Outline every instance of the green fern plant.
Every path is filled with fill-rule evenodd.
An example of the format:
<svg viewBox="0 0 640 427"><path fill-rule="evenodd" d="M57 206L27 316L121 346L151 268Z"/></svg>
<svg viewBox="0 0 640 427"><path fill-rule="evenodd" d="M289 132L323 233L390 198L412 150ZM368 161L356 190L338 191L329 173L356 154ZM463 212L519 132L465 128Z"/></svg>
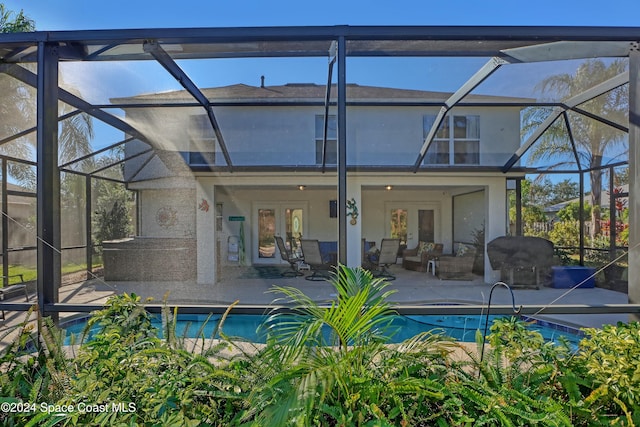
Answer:
<svg viewBox="0 0 640 427"><path fill-rule="evenodd" d="M0 402L27 403L55 402L69 391L70 379L73 373L71 363L64 351L64 332L56 327L50 318L41 318L35 306L27 312L23 321L14 327L9 329L0 337L0 341L9 343L0 350ZM25 425L35 414L28 412L0 412L0 425Z"/></svg>
<svg viewBox="0 0 640 427"><path fill-rule="evenodd" d="M110 298L104 309L94 312L88 323L89 327L94 326L94 331L90 338L83 341L74 362L74 373L68 393L57 402L61 404L74 404L78 402L131 404L134 410L129 412L118 412L114 411L60 414L57 419L67 425L230 425L236 414L246 407L246 395L250 387L242 373L222 357L214 357L215 345L208 345L194 352L193 343L173 333L165 333L164 338L160 338L149 313L145 310L140 298L136 295L123 294ZM163 323L169 326L174 325L174 318L166 318Z"/></svg>
<svg viewBox="0 0 640 427"><path fill-rule="evenodd" d="M556 379L560 373L560 365L553 365L549 360L568 353L569 349L562 346L557 347L550 343L545 343L538 332L528 330L520 319L507 319L493 323L487 340L492 346L484 350L486 357L480 358L484 341L479 331L476 336L476 349L466 349L469 362L452 371L455 375L448 384L448 388L460 399L464 414L474 420L472 425L530 426L534 425L555 426L573 426L572 421L564 406L555 399Z"/></svg>

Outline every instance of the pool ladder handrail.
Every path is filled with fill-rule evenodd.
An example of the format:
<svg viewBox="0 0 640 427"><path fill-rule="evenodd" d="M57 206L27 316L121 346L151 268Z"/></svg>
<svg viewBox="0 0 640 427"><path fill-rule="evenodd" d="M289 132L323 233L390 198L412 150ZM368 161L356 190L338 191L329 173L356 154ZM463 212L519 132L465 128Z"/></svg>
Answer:
<svg viewBox="0 0 640 427"><path fill-rule="evenodd" d="M519 314L522 309L522 305L516 308L514 294L511 288L505 283L501 281L497 281L491 288L487 307L487 311L485 317L485 325L483 334L482 338L482 342L480 362L482 363L484 356L484 352L486 341L487 332L488 326L489 314L491 306L492 295L495 288L499 286L503 286L510 292L512 301L512 307L515 314Z"/></svg>

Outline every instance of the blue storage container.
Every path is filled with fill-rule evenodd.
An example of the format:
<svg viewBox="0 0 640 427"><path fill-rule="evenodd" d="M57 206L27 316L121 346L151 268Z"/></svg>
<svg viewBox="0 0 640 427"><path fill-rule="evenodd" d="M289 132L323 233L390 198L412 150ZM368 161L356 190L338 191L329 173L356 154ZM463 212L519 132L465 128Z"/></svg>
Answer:
<svg viewBox="0 0 640 427"><path fill-rule="evenodd" d="M595 287L595 278L594 276L596 269L592 267L578 266L552 266L552 287L557 288L572 288L579 284L580 284L579 288L591 288Z"/></svg>

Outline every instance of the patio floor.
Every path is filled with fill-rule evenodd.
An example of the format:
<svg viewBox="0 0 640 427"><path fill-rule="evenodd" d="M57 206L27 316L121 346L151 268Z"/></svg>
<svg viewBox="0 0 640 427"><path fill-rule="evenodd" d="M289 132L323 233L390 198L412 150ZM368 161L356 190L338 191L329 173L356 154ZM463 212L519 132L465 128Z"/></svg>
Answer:
<svg viewBox="0 0 640 427"><path fill-rule="evenodd" d="M179 282L105 282L101 277L65 285L60 288L60 302L79 304L102 304L112 295L126 292L139 294L143 299L152 298L154 303L160 303L165 299L170 304L230 304L237 300L240 304L253 305L269 305L279 296L269 291L274 285L297 287L315 301L322 302L332 300L335 293L330 284L324 281L307 281L304 277L288 278L244 278L247 267L227 267L216 284L202 284ZM487 304L491 287L479 275L472 281L441 280L429 273L404 270L400 265L391 266L391 270L398 278L389 283L389 290L395 291L389 301L399 305L424 305L436 303ZM627 294L600 288L567 290L544 287L538 290L527 288L513 288L516 305L582 304L591 305L614 304L626 304L628 300ZM627 314L599 314L559 315L536 315L540 318L571 326L600 327L604 324L614 324L619 321L627 322ZM511 296L504 288L496 288L493 295L492 304L511 304ZM0 330L25 318L23 313L6 311L6 321L0 321ZM6 300L20 302L24 300L17 295ZM61 313L61 319L67 315Z"/></svg>

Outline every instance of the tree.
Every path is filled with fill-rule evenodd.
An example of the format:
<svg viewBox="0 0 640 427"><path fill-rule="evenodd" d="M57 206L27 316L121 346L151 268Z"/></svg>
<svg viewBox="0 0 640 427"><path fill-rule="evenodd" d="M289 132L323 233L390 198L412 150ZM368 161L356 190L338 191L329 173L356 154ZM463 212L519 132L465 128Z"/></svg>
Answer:
<svg viewBox="0 0 640 427"><path fill-rule="evenodd" d="M569 180L568 178L553 185L552 196L553 197L549 200L549 204L555 204L567 201L579 197L579 193L578 184Z"/></svg>
<svg viewBox="0 0 640 427"><path fill-rule="evenodd" d="M625 152L625 140L620 131L582 115L571 115L569 119L573 136L581 163L584 168L589 168L592 210L593 236L600 234L600 207L603 172L597 168L602 166L605 155ZM580 65L574 74L560 74L551 76L543 80L538 87L543 95L554 93L561 99L567 99L584 92L598 84L627 70L627 62L623 60L614 60L606 63L602 60L595 59L586 61ZM573 151L563 119L557 121L544 133L531 152L531 161L552 160L556 162L551 169L574 164ZM628 107L628 86L623 86L610 91L579 106L615 123L626 123ZM527 135L534 131L550 114L550 109L530 108L524 111L522 133Z"/></svg>
<svg viewBox="0 0 640 427"><path fill-rule="evenodd" d="M6 9L4 4L0 3L0 33L6 33L29 32L35 31L35 22L26 16L22 10L16 14L13 12Z"/></svg>
<svg viewBox="0 0 640 427"><path fill-rule="evenodd" d="M579 221L580 218L579 213L580 207L578 201L573 201L568 204L558 212L557 217L562 221ZM590 204L584 204L584 211L585 217L590 216L592 211Z"/></svg>
<svg viewBox="0 0 640 427"><path fill-rule="evenodd" d="M0 89L3 95L3 101L0 106L0 138L10 137L36 125L36 90L7 74L0 73ZM61 173L60 183L61 205L63 212L63 246L79 245L83 237L82 221L77 221L84 216L86 201L84 197L85 177L70 173ZM92 117L85 113L72 115L58 123L59 164L65 164L92 152L91 142L94 136ZM0 153L14 158L28 161L36 159L37 147L35 132L31 132L0 145ZM8 10L0 2L0 33L35 31L35 22L26 16L22 10L18 14ZM36 192L37 179L36 168L25 162L8 161L8 175L22 187ZM83 172L94 170L94 160L90 158L69 166L72 169ZM60 116L73 112L72 107L67 104L59 102L59 112ZM33 64L23 64L27 68L33 68Z"/></svg>
<svg viewBox="0 0 640 427"><path fill-rule="evenodd" d="M35 125L35 90L4 74L0 74L0 88L2 89L4 102L0 106L0 137L5 137L13 135ZM85 113L73 115L59 123L59 163L66 163L91 152L91 141L94 135L92 117ZM7 10L4 5L0 3L0 33L35 31L35 22L26 16L22 10L17 13ZM36 158L36 141L32 134L0 146L0 152L7 155L21 159L30 160ZM36 184L36 172L34 168L23 163L9 162L9 174L23 187L35 190ZM71 107L63 103L59 103L60 116L71 112ZM81 169L90 167L91 160L85 160L77 167Z"/></svg>
<svg viewBox="0 0 640 427"><path fill-rule="evenodd" d="M35 124L34 91L5 74L0 73L0 89L3 94L3 101L0 105L0 138L8 137ZM35 31L35 22L25 16L22 10L17 14L5 8L4 4L0 3L0 33L9 33ZM2 153L21 158L28 158L29 150L24 144L5 143L1 147ZM29 181L20 176L30 168L24 167L20 171L12 170L15 163L10 163L10 173L22 184Z"/></svg>

